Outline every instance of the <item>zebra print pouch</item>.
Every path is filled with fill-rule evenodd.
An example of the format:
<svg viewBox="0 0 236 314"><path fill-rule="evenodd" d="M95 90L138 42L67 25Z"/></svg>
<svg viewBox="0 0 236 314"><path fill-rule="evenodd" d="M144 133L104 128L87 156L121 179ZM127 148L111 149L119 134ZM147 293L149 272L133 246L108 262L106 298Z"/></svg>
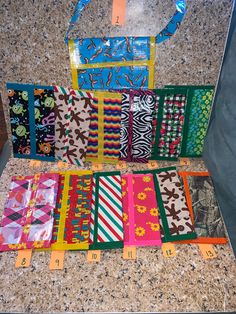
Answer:
<svg viewBox="0 0 236 314"><path fill-rule="evenodd" d="M157 96L154 91L149 90L145 91L138 90L136 91L132 91L126 92L122 94L121 128L121 138L120 159L131 162L141 162L146 163L151 156L152 148L152 133L153 127L152 125L154 110L156 110L157 102Z"/></svg>

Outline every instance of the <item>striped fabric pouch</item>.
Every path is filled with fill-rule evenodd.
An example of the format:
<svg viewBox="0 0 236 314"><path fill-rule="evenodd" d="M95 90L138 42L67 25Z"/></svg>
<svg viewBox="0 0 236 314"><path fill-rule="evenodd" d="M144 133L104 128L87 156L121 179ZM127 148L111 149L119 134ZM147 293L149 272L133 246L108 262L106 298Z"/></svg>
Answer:
<svg viewBox="0 0 236 314"><path fill-rule="evenodd" d="M158 209L157 205L154 182L152 174L127 174L122 176L122 196L124 215L123 213L124 229L124 245L131 246L161 246L161 239Z"/></svg>
<svg viewBox="0 0 236 314"><path fill-rule="evenodd" d="M55 136L56 140L55 147L55 158L71 164L79 165L83 165L85 158L88 141L90 119L90 115L92 108L92 99L93 95L91 93L62 87L58 86L54 86L54 95L56 100L55 111Z"/></svg>
<svg viewBox="0 0 236 314"><path fill-rule="evenodd" d="M121 116L121 103L122 95L119 93L95 92L94 95L92 108L91 119L89 130L89 137L86 156L86 161L106 163L117 163L119 158L120 148L120 138Z"/></svg>
<svg viewBox="0 0 236 314"><path fill-rule="evenodd" d="M87 250L89 247L89 227L91 211L92 185L92 171L84 170L80 170L78 171L74 171L60 172L60 178L56 209L54 213L54 223L51 250Z"/></svg>
<svg viewBox="0 0 236 314"><path fill-rule="evenodd" d="M92 209L90 227L90 249L94 250L122 248L123 246L123 212L122 207L121 184L121 177L119 172L110 172L108 173L94 173L94 177L92 197Z"/></svg>

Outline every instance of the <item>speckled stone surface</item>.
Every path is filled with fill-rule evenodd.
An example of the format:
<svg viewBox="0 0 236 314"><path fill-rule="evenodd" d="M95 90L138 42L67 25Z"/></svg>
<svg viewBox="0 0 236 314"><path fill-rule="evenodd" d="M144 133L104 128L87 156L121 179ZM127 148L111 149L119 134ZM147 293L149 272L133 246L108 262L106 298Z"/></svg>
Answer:
<svg viewBox="0 0 236 314"><path fill-rule="evenodd" d="M236 311L236 264L229 245L215 247L219 256L213 260L203 260L196 245L176 245L177 257L170 259L164 259L159 248L138 248L137 261L126 261L122 259L122 251L118 250L102 252L101 262L97 264L87 263L85 252L65 252L65 269L61 271L48 271L49 252L37 252L33 254L31 266L26 269L16 269L14 265L17 252L0 253L0 312L25 312L36 313L98 311L148 311L153 312L190 311ZM68 51L63 39L75 2L65 0L17 1L7 0L1 1L0 14L0 63L1 87L7 117L8 117L5 85L6 81L47 84L71 85L70 67ZM156 68L156 86L167 84L215 84L217 79L222 57L232 4L232 0L191 0L188 5L188 11L185 19L177 34L169 41L158 46ZM86 37L106 35L155 35L165 24L174 12L173 1L127 0L127 22L124 28L111 27L111 8L112 0L92 0L82 17L76 33ZM57 169L57 165L52 163L42 163L38 169L31 169L28 161L11 158L0 180L0 209L2 210L6 197L11 176L15 174L21 175ZM191 160L188 170L205 170L204 162ZM126 171L144 169L145 165L130 164ZM169 166L177 163L160 162L160 166ZM106 165L104 170L114 170L114 166Z"/></svg>

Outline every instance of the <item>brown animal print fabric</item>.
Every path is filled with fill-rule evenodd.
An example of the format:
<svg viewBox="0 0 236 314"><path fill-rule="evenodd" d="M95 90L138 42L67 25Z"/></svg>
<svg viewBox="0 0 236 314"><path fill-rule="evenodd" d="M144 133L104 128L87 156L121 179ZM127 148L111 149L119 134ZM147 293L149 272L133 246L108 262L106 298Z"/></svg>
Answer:
<svg viewBox="0 0 236 314"><path fill-rule="evenodd" d="M90 119L91 107L91 103L93 95L89 93L56 86L54 86L54 94L56 99L55 114L56 118L55 135L56 139L55 154L55 158L71 164L82 165L85 157L88 141Z"/></svg>
<svg viewBox="0 0 236 314"><path fill-rule="evenodd" d="M156 175L159 186L161 197L159 200L159 204L161 219L161 223L164 235L163 238L164 242L196 238L193 224L191 220L189 209L188 209L185 195L183 186L180 181L176 168L168 168L166 169L160 169Z"/></svg>

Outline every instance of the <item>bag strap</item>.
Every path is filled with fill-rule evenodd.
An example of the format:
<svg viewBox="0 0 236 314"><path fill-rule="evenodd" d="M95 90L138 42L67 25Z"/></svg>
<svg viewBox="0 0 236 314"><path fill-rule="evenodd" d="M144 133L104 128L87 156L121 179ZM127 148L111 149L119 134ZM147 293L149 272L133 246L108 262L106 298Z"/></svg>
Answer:
<svg viewBox="0 0 236 314"><path fill-rule="evenodd" d="M156 36L156 43L160 43L164 41L174 35L174 34L179 27L179 26L183 19L186 12L186 0L175 0L176 11L171 19L164 29ZM83 10L91 1L92 0L78 0L78 1L76 5L72 16L64 39L67 44L69 40L69 35L73 29L75 25L79 19Z"/></svg>

